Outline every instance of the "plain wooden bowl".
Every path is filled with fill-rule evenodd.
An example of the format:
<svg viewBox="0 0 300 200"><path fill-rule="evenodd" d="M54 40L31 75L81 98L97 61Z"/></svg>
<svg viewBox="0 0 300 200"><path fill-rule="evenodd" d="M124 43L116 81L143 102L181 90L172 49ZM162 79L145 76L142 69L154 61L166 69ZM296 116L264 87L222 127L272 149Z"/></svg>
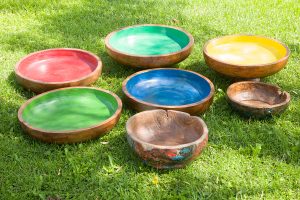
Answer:
<svg viewBox="0 0 300 200"><path fill-rule="evenodd" d="M86 87L71 87L55 90L43 93L32 98L22 105L18 112L18 119L24 131L32 137L46 142L61 143L69 143L80 142L95 138L103 135L112 129L118 121L120 117L122 108L122 103L119 97L113 93L109 91L96 88Z"/></svg>
<svg viewBox="0 0 300 200"><path fill-rule="evenodd" d="M236 78L247 79L258 78L268 76L280 71L287 63L290 53L288 47L284 44L276 40L262 36L250 35L231 35L229 36L225 36L213 39L209 41L204 45L203 52L206 64L214 70L226 76Z"/></svg>
<svg viewBox="0 0 300 200"><path fill-rule="evenodd" d="M141 159L147 164L156 168L162 169L179 168L183 167L188 163L195 159L201 152L208 142L208 129L205 123L201 118L194 116L190 116L189 114L182 112L170 110L167 111L163 110L152 110L138 113L130 118L129 119L126 124L127 138L129 144Z"/></svg>
<svg viewBox="0 0 300 200"><path fill-rule="evenodd" d="M234 109L238 111L245 116L250 117L256 117L261 118L273 115L276 115L281 113L287 108L290 101L290 94L284 91L282 91L279 87L272 85L264 83L251 81L245 81L243 82L238 82L233 84L229 86L227 90L227 94L229 102Z"/></svg>
<svg viewBox="0 0 300 200"><path fill-rule="evenodd" d="M91 84L97 80L101 73L102 69L102 62L97 56L89 52L80 49L62 48L57 48L55 49L48 49L32 53L23 58L16 64L15 71L17 82L24 87L36 93L40 93L51 90L60 88L76 86L86 86Z"/></svg>
<svg viewBox="0 0 300 200"><path fill-rule="evenodd" d="M202 75L191 71L171 68L161 68L159 69L151 69L138 72L130 76L124 80L122 88L125 95L125 100L128 105L135 110L140 111L155 109L176 110L194 114L202 113L207 110L213 101L214 89L213 83L207 78Z"/></svg>
<svg viewBox="0 0 300 200"><path fill-rule="evenodd" d="M122 28L111 33L106 37L105 42L106 50L111 57L120 63L129 66L137 68L157 68L172 65L182 61L188 57L192 50L194 42L192 35L181 28L163 25L151 24L142 24L144 25L127 26L129 27Z"/></svg>

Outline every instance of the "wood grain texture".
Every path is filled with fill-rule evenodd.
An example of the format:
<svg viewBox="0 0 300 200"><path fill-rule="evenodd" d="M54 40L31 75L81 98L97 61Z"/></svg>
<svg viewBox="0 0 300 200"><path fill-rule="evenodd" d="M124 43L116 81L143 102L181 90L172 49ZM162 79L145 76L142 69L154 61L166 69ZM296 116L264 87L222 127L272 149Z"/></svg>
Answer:
<svg viewBox="0 0 300 200"><path fill-rule="evenodd" d="M151 111L144 111L133 116L126 122L127 138L130 145L141 159L147 164L156 168L162 169L179 168L183 167L200 155L201 152L208 142L208 130L206 125L202 119L198 117L189 115L189 114L182 112L170 110L167 111L163 110L153 110Z"/></svg>
<svg viewBox="0 0 300 200"><path fill-rule="evenodd" d="M214 95L214 86L212 82L207 78L202 75L198 74L198 73L187 70L182 71L187 71L195 74L206 80L209 84L211 89L209 94L207 97L200 101L195 103L185 105L177 106L167 106L150 103L140 100L131 95L128 91L126 87L127 82L134 76L144 72L150 71L151 69L148 70L144 70L131 75L124 80L122 86L123 93L125 94L124 98L124 102L131 108L137 111L141 112L141 111L157 109L171 110L175 110L185 112L193 115L205 112L209 107L212 104ZM173 70L181 70L183 69L170 69ZM160 70L158 69L153 69L156 70Z"/></svg>
<svg viewBox="0 0 300 200"><path fill-rule="evenodd" d="M242 82L231 84L227 90L227 94L228 100L232 107L243 115L249 117L253 117L262 118L274 115L277 115L281 113L287 108L290 101L290 94L286 92L280 90L280 88L276 86L264 83L251 81L246 81Z"/></svg>
<svg viewBox="0 0 300 200"><path fill-rule="evenodd" d="M16 77L16 81L25 88L36 93L42 93L47 91L56 89L61 88L70 87L83 86L87 86L93 83L98 79L101 74L102 70L102 62L99 57L87 51L81 50L82 49L64 48L58 48L56 49L49 49L32 53L23 58L16 64L15 71ZM82 52L87 54L97 59L98 63L96 69L89 74L81 78L73 80L61 82L48 82L33 80L26 77L21 74L19 70L19 66L21 62L30 56L34 54L44 52L42 51L47 51L50 50L72 50Z"/></svg>
<svg viewBox="0 0 300 200"><path fill-rule="evenodd" d="M284 44L276 40L268 38L261 36L255 36L260 38L264 38L275 41L283 46L286 50L286 55L282 58L274 62L266 64L256 65L244 65L232 64L224 62L221 61L210 56L207 50L207 46L211 43L219 39L220 38L216 38L207 42L204 46L203 51L204 58L206 63L209 67L223 75L230 77L237 78L244 78L248 79L265 77L274 74L278 72L287 64L290 53L288 47ZM230 37L228 36L223 36L226 37ZM239 36L241 35L236 35Z"/></svg>
<svg viewBox="0 0 300 200"><path fill-rule="evenodd" d="M116 124L118 122L121 115L122 107L122 102L120 98L115 94L109 91L101 89L95 88L94 89L104 92L108 93L114 97L118 103L118 107L115 113L110 117L104 121L92 127L75 130L69 131L48 131L40 129L33 127L24 121L22 115L23 111L28 104L35 99L39 97L48 93L48 92L38 95L30 99L23 104L20 108L18 112L18 119L24 132L36 139L49 143L59 143L57 144L82 142L91 139L102 136L106 133L110 131ZM69 89L67 88L61 88L63 89L58 89L49 92L59 91L60 90ZM87 88L85 87L75 87L78 88Z"/></svg>
<svg viewBox="0 0 300 200"><path fill-rule="evenodd" d="M108 54L114 59L118 62L124 65L129 66L136 68L157 68L170 66L180 62L187 58L190 54L193 48L194 43L194 39L192 35L189 33L180 28L176 27L169 26L156 24L144 24L142 25L130 26L122 28L111 33L105 38L105 46ZM154 56L145 56L133 55L118 51L118 50L114 48L110 45L109 40L110 39L112 35L121 30L138 26L159 26L168 27L179 30L183 32L188 36L190 41L189 41L188 45L181 50L177 52L166 54Z"/></svg>

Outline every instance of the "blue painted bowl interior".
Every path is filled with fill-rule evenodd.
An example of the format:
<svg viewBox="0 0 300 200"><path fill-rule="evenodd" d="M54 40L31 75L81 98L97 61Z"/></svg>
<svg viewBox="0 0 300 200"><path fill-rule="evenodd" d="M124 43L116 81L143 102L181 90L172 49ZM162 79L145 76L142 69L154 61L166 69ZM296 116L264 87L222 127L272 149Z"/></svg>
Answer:
<svg viewBox="0 0 300 200"><path fill-rule="evenodd" d="M162 69L164 70L155 70L142 73L135 76L130 79L127 83L126 87L129 94L139 100L150 103L159 105L168 106L178 106L195 103L200 101L207 97L210 93L211 89L209 83L203 78L193 73L186 71Z"/></svg>

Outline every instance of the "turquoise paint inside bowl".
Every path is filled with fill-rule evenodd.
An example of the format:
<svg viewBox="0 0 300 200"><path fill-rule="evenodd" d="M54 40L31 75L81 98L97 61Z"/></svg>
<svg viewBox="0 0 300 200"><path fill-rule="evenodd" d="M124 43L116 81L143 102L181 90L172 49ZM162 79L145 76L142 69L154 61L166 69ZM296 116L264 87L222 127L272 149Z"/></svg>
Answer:
<svg viewBox="0 0 300 200"><path fill-rule="evenodd" d="M150 56L154 56L172 53L180 51L184 48L189 44L190 40L187 34L182 31L170 27L156 26L137 26L125 29L124 29L113 34L109 40L109 44L115 49L121 52L128 54Z"/></svg>

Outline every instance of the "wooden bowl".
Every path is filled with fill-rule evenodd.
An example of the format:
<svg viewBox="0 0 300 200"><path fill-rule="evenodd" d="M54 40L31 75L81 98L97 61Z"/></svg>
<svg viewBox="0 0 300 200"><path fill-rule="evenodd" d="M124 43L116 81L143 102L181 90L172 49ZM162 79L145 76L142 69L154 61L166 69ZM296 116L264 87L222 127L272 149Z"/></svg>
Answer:
<svg viewBox="0 0 300 200"><path fill-rule="evenodd" d="M18 112L18 118L23 130L31 136L44 142L65 143L81 142L104 135L104 134L112 129L119 120L122 108L122 103L119 97L113 93L105 90L87 87L72 87L68 88L59 89L44 93L32 98L22 105Z"/></svg>
<svg viewBox="0 0 300 200"><path fill-rule="evenodd" d="M211 104L213 100L214 87L211 81L205 77L197 73L188 70L165 68L155 69L140 71L130 76L124 80L122 89L125 95L125 100L134 110L141 111L154 109L175 110L186 112L192 114L196 114L204 112Z"/></svg>
<svg viewBox="0 0 300 200"><path fill-rule="evenodd" d="M164 169L175 168L181 168L198 156L206 145L208 141L208 130L206 125L202 119L198 117L189 115L189 114L182 112L170 110L167 111L163 110L153 110L141 112L131 117L126 123L127 137L129 144L143 161L147 164L156 168Z"/></svg>
<svg viewBox="0 0 300 200"><path fill-rule="evenodd" d="M245 81L243 82L238 82L231 85L229 87L227 90L228 99L232 107L238 111L245 116L250 117L256 117L261 118L273 115L279 114L284 111L287 107L290 101L290 94L286 92L283 92L276 86L264 83L251 81Z"/></svg>
<svg viewBox="0 0 300 200"><path fill-rule="evenodd" d="M96 81L101 74L102 66L101 60L95 55L89 52L80 49L58 48L56 49L49 49L33 53L28 55L19 61L16 65L15 72L18 83L24 87L34 92L39 93L59 88L75 86L86 86Z"/></svg>
<svg viewBox="0 0 300 200"><path fill-rule="evenodd" d="M114 59L120 63L126 65L138 68L155 68L173 65L187 58L191 52L194 42L192 35L180 28L171 26L148 24L140 25L126 27L113 32L108 35L105 40L105 44L108 54Z"/></svg>
<svg viewBox="0 0 300 200"><path fill-rule="evenodd" d="M205 44L203 52L206 64L214 70L222 74L230 77L247 79L265 77L273 74L281 70L287 63L290 52L287 46L276 40L265 37L252 35L233 35L212 39Z"/></svg>

